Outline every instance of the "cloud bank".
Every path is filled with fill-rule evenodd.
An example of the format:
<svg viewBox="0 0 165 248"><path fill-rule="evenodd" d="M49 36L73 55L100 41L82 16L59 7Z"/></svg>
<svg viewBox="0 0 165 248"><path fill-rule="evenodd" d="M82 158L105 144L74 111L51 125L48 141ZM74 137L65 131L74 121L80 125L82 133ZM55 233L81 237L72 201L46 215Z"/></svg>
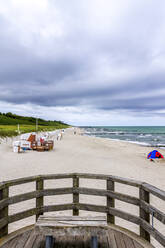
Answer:
<svg viewBox="0 0 165 248"><path fill-rule="evenodd" d="M27 115L29 114L38 115L44 118L59 119L78 125L90 124L107 125L122 123L120 125L135 124L160 124L164 123L165 102L165 2L160 0L156 1L150 0L127 0L123 1L107 0L85 0L81 1L51 0L2 0L0 10L0 112L11 111ZM149 122L151 117L152 123Z"/></svg>

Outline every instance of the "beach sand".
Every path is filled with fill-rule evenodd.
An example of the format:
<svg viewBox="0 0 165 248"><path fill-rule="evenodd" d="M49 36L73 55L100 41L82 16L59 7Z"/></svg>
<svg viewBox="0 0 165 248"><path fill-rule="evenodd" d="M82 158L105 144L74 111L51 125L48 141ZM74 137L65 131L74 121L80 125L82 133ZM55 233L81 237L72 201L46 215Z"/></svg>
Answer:
<svg viewBox="0 0 165 248"><path fill-rule="evenodd" d="M97 173L110 175L114 175L146 182L151 184L161 189L165 190L165 162L152 162L146 159L147 155L152 149L152 148L140 146L136 144L131 144L131 143L100 138L83 136L79 129L76 135L73 134L73 129L69 129L65 131L62 141L57 141L56 136L54 138L55 143L54 150L47 152L42 152L28 151L19 154L13 153L11 143L10 141L0 143L0 181L35 175L44 174L69 173L73 172L90 173ZM105 197L88 196L80 196L80 201L96 204L106 204L106 200ZM11 214L27 208L35 204L34 199L23 203L10 206L9 210ZM125 208L130 213L138 215L139 211L138 207L118 201L116 201L116 207L122 210ZM124 186L120 184L116 184L116 191L138 196L138 190L128 186ZM46 201L51 204L68 202L72 201L72 197L63 195L63 196L54 198L50 197L45 197ZM98 188L105 188L105 182L92 180L89 182L82 180L81 184L82 186ZM36 186L32 183L27 185L22 190L22 186L15 186L9 195L11 195L30 190ZM48 187L57 186L55 187L71 186L71 181L62 180L62 181L57 180L56 182L48 182ZM129 228L133 231L139 232L136 225L128 223L125 221L116 218L116 223ZM159 201L156 197L152 197L151 201L154 205L159 206L159 209L165 212L165 205L163 201ZM159 228L165 234L165 227L155 220L155 226ZM25 224L22 220L19 224L10 225L10 230L14 230L19 225ZM87 214L91 214L93 213L80 211L80 215ZM165 150L158 149L165 157ZM32 219L33 218L29 218L29 224ZM57 213L61 215L65 213ZM159 247L156 242L156 247Z"/></svg>

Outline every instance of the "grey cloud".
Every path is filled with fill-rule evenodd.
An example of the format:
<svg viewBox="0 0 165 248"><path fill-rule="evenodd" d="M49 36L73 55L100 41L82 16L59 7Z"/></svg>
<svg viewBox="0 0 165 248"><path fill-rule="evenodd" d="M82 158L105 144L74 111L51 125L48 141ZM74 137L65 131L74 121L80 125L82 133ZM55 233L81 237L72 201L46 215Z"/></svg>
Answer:
<svg viewBox="0 0 165 248"><path fill-rule="evenodd" d="M25 29L21 35L18 29L12 21L12 17L7 14L1 13L0 22L0 100L15 104L30 103L42 106L92 106L93 108L105 110L128 110L136 112L164 110L165 102L164 98L161 94L161 89L165 90L165 86L164 82L165 78L164 68L165 54L165 38L162 34L165 25L164 10L161 0L155 5L154 1L135 1L133 5L129 0L128 3L129 8L125 8L121 14L113 19L109 18L100 18L92 14L87 1L78 5L77 1L72 1L66 4L66 1L55 2L47 1L50 11L56 10L59 16L58 23L52 13L51 20L63 30L57 35L51 35L47 38L43 37L37 30L35 34L31 31ZM26 44L21 40L27 35L30 42ZM46 26L47 31L52 24L48 22ZM100 27L95 26L95 20L98 25L101 20ZM107 8L111 7L108 2L103 1L107 3ZM156 97L153 91L157 91ZM93 0L93 11L95 7ZM150 7L149 11L146 9Z"/></svg>

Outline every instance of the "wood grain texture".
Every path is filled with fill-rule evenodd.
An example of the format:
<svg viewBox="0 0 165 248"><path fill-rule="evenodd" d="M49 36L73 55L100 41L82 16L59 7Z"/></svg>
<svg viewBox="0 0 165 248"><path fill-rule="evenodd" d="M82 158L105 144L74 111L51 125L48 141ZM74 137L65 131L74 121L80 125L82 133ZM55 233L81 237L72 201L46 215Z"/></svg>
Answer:
<svg viewBox="0 0 165 248"><path fill-rule="evenodd" d="M8 234L8 224L34 215L38 218L42 213L47 212L69 210L73 210L73 215L79 215L79 210L91 211L105 213L107 216L107 223L115 223L115 216L136 224L140 226L140 235L147 240L150 241L150 234L160 243L164 245L165 241L165 236L150 226L149 222L150 220L150 216L153 212L155 218L165 224L165 214L156 207L151 205L149 202L150 193L165 201L165 191L159 189L149 184L135 180L123 178L116 176L100 174L74 173L67 173L63 174L55 174L41 175L7 181L0 183L0 238ZM44 205L44 196L64 195L67 194L73 194L73 201L72 203L56 205ZM8 215L8 207L10 205L29 200L31 199L36 199L36 207L28 210L22 211L12 215ZM9 187L22 184L36 182L36 190L31 192L21 194L9 197ZM107 201L107 205L103 206L91 204L85 204L79 203L79 194L88 195L92 195L106 197ZM105 180L107 183L107 189L98 189L79 187L79 179L88 179ZM69 179L69 178L73 180L73 185L72 187L44 189L44 180ZM126 212L115 208L115 199L134 205L139 206L139 217ZM124 194L119 192L115 192L115 183L125 184L131 186L138 187L140 193L138 198L131 195Z"/></svg>
<svg viewBox="0 0 165 248"><path fill-rule="evenodd" d="M113 181L109 179L106 182L107 186L106 184L107 188L107 208L110 207L114 208L115 206L115 201L113 197L112 196L114 194L115 186L114 181ZM112 216L112 214L108 212L107 215L107 223L115 224L115 218L113 214ZM111 195L110 194L111 192Z"/></svg>
<svg viewBox="0 0 165 248"><path fill-rule="evenodd" d="M0 238L8 234L8 223L7 219L8 215L8 205L6 206L0 210L0 220L2 219L6 220L3 222L2 220L3 224L0 228ZM5 186L7 187L4 187L4 188L0 190L0 200L4 200L8 198L9 196L9 187Z"/></svg>
<svg viewBox="0 0 165 248"><path fill-rule="evenodd" d="M137 240L119 231L120 230L116 225L117 230L116 230L109 228L104 230L104 232L98 232L97 238L98 240L98 247L101 248L153 248L153 246L151 246L143 241L142 240L143 245L138 242ZM1 246L0 247L1 248L45 248L45 236L40 233L41 234L35 233L34 230L33 230L29 229L31 230L27 230L23 233L17 235L5 244ZM54 248L77 248L75 247L84 248L91 248L91 238L93 231L92 232L88 232L88 235L84 235L82 234L75 236L74 233L71 235L59 236L55 234L54 237L55 242L54 243ZM102 217L97 218L101 220ZM77 216L73 216L77 218L79 217ZM59 216L58 219L60 219Z"/></svg>
<svg viewBox="0 0 165 248"><path fill-rule="evenodd" d="M114 232L115 239L118 247L125 248L127 248L126 243L125 245L123 234L119 232Z"/></svg>
<svg viewBox="0 0 165 248"><path fill-rule="evenodd" d="M73 203L75 207L73 210L73 216L77 216L79 215L79 211L77 207L77 205L79 202L79 194L78 190L76 193L76 189L79 189L79 178L76 176L74 176L73 179Z"/></svg>
<svg viewBox="0 0 165 248"><path fill-rule="evenodd" d="M161 199L165 201L165 191L162 190L157 188L157 187L154 186L146 183L142 183L142 188L146 191L153 194L154 195Z"/></svg>
<svg viewBox="0 0 165 248"><path fill-rule="evenodd" d="M40 209L37 213L36 216L36 220L38 219L39 215L42 215L43 213L43 211L41 209L43 207L44 203L44 199L42 195L38 197L36 197L36 206L37 210L39 207ZM36 180L36 192L37 190L40 194L41 191L43 191L44 187L44 180L40 178Z"/></svg>
<svg viewBox="0 0 165 248"><path fill-rule="evenodd" d="M164 225L165 223L165 214L156 208L146 202L141 200L140 205L140 207L148 213L152 214L153 213L155 218L162 222Z"/></svg>
<svg viewBox="0 0 165 248"><path fill-rule="evenodd" d="M144 187L141 187L139 191L139 196L140 200L145 202L148 203L150 202L150 197L149 192L144 189ZM140 219L145 221L146 222L150 223L150 216L149 214L144 208L140 207ZM150 236L149 232L146 231L146 228L145 230L141 224L140 227L140 236L142 237L149 242L150 242Z"/></svg>
<svg viewBox="0 0 165 248"><path fill-rule="evenodd" d="M152 236L162 245L163 245L164 248L165 246L165 235L161 234L159 231L154 228L152 228L152 227L147 221L143 220L141 220L141 227L148 233Z"/></svg>

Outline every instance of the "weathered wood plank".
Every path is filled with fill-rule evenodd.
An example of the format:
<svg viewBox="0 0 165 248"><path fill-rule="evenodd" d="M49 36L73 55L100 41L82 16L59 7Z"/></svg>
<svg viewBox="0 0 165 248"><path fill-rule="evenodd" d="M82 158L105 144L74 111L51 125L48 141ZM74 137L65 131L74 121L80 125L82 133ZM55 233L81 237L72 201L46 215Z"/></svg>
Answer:
<svg viewBox="0 0 165 248"><path fill-rule="evenodd" d="M8 216L8 223L12 223L19 220L35 215L40 211L40 209L34 208L32 209L26 210L12 215Z"/></svg>
<svg viewBox="0 0 165 248"><path fill-rule="evenodd" d="M24 194L16 195L8 198L1 201L0 202L0 209L2 209L7 206L13 204L28 200L38 197L41 195L39 191L32 191L34 192L29 192Z"/></svg>
<svg viewBox="0 0 165 248"><path fill-rule="evenodd" d="M17 240L15 248L23 248L24 247L32 232L30 229L29 231L27 231L21 235L20 236L18 240L17 238Z"/></svg>
<svg viewBox="0 0 165 248"><path fill-rule="evenodd" d="M63 173L65 174L56 174L40 175L34 176L22 178L11 180L6 181L2 182L4 184L2 185L0 185L0 187L4 187L4 185L10 187L9 186L21 185L19 184L21 184L33 182L37 180L38 179L48 180L55 179L60 179L71 178L76 174L72 173L68 174Z"/></svg>
<svg viewBox="0 0 165 248"><path fill-rule="evenodd" d="M114 234L115 238L118 248L127 248L124 241L123 234L119 232L115 232L114 230Z"/></svg>
<svg viewBox="0 0 165 248"><path fill-rule="evenodd" d="M165 191L163 190L161 190L156 187L146 183L143 183L142 186L142 188L146 191L151 193L161 199L165 201Z"/></svg>
<svg viewBox="0 0 165 248"><path fill-rule="evenodd" d="M50 228L52 225L52 227L56 226L55 227L59 226L62 227L73 226L73 227L78 225L79 226L107 226L107 222L105 217L101 216L79 217L81 216L40 216L38 220L37 221L36 226L44 226L44 228L47 224Z"/></svg>
<svg viewBox="0 0 165 248"><path fill-rule="evenodd" d="M7 223L4 225L5 222L2 220L1 219L5 219L4 218L6 219L8 216L8 206L4 207L4 208L0 210L0 220L3 221L0 223L2 224L3 222L3 227L0 228L0 238L8 234L8 223ZM4 199L8 198L9 194L9 189L10 188L6 187L0 190L0 200L4 200Z"/></svg>
<svg viewBox="0 0 165 248"><path fill-rule="evenodd" d="M40 192L42 196L46 196L57 195L72 194L73 192L73 188L71 187L67 187L63 188L49 189L44 189L44 190Z"/></svg>
<svg viewBox="0 0 165 248"><path fill-rule="evenodd" d="M44 196L59 195L68 194L72 194L73 192L73 188L58 188L56 189L49 189L39 190L22 194L13 196L6 199L0 201L0 210L9 205L17 203L28 200L35 198L40 198Z"/></svg>
<svg viewBox="0 0 165 248"><path fill-rule="evenodd" d="M103 206L88 204L84 204L81 203L78 205L78 209L81 210L92 211L96 212L109 213L114 216L116 216L129 221L138 225L140 224L140 218L136 216L125 212L114 208Z"/></svg>
<svg viewBox="0 0 165 248"><path fill-rule="evenodd" d="M107 207L106 206L102 206L90 204L87 204L79 203L77 206L78 209L81 210L92 211L96 212L107 213Z"/></svg>
<svg viewBox="0 0 165 248"><path fill-rule="evenodd" d="M127 247L131 248L135 248L135 247L134 243L132 239L125 235L123 235L124 242L126 246Z"/></svg>
<svg viewBox="0 0 165 248"><path fill-rule="evenodd" d="M138 243L136 242L138 241L133 240L133 241L135 248L144 248Z"/></svg>
<svg viewBox="0 0 165 248"><path fill-rule="evenodd" d="M75 206L76 207L79 202L79 193L77 192L76 194L74 190L78 189L79 187L79 179L76 175L74 178L73 176L73 193L74 191L73 196L73 203ZM75 216L79 215L79 210L76 208L74 208L73 211L73 215Z"/></svg>
<svg viewBox="0 0 165 248"><path fill-rule="evenodd" d="M114 192L115 188L114 181L108 179L106 182L107 182L107 191L108 191ZM114 198L110 197L112 196L107 195L107 207L110 207L114 208L115 207L115 203ZM107 223L115 224L113 223L115 223L115 219L114 215L112 215L109 213L107 213ZM107 193L109 192L105 192Z"/></svg>
<svg viewBox="0 0 165 248"><path fill-rule="evenodd" d="M84 217L72 216L72 219L64 218L66 217L57 218L57 220L55 216L50 217L40 216L35 226L35 230L36 234L40 234L41 233L46 236L46 235L65 236L63 237L70 236L76 236L89 235L90 232L94 236L98 234L103 235L106 233L106 229L103 229L103 227L108 227L104 217L104 220L97 220L97 218L89 217L85 217L85 222L83 218Z"/></svg>
<svg viewBox="0 0 165 248"><path fill-rule="evenodd" d="M49 226L49 224L45 224L45 226L36 226L35 230L37 235L38 234L41 233L46 236L50 235L53 236L57 236L55 237L61 236L66 237L74 235L75 236L89 235L90 232L91 234L92 235L97 236L98 234L103 235L105 235L105 230L102 228L98 228L98 226L92 226L86 225L88 226L74 225L76 226L69 225L71 226L65 225L62 226L58 225L57 227L52 225L53 226Z"/></svg>
<svg viewBox="0 0 165 248"><path fill-rule="evenodd" d="M64 173L62 174L53 174L41 175L42 179L45 180L62 179L74 178L72 177L75 176L75 173Z"/></svg>
<svg viewBox="0 0 165 248"><path fill-rule="evenodd" d="M81 188L75 189L72 190L75 192L79 192L81 194L90 195L103 196L112 198L117 199L121 201L129 203L135 205L139 206L140 204L140 200L138 198L124 194L118 193L119 192L114 192L110 190L106 191L108 190L99 189L85 188L79 187Z"/></svg>
<svg viewBox="0 0 165 248"><path fill-rule="evenodd" d="M14 238L8 242L2 247L5 248L11 248L9 247L13 248L16 248L17 244L20 239L22 235L19 235L15 238Z"/></svg>
<svg viewBox="0 0 165 248"><path fill-rule="evenodd" d="M124 178L116 176L109 176L110 179L115 181L116 182L123 184L130 185L128 186L140 187L142 183L142 182L137 180L126 178Z"/></svg>
<svg viewBox="0 0 165 248"><path fill-rule="evenodd" d="M45 237L44 236L40 234L41 235L37 235L34 244L33 242L33 246L30 248L41 248L41 245L44 245L45 248Z"/></svg>
<svg viewBox="0 0 165 248"><path fill-rule="evenodd" d="M139 206L140 202L141 201L137 198L132 196L126 195L128 194L123 194L121 193L108 191L106 194L108 196L115 199L128 203L138 206Z"/></svg>
<svg viewBox="0 0 165 248"><path fill-rule="evenodd" d="M158 231L154 228L147 222L145 220L141 220L141 225L144 230L145 230L155 238L159 243L165 247L165 236Z"/></svg>
<svg viewBox="0 0 165 248"><path fill-rule="evenodd" d="M65 210L69 210L73 209L74 205L75 204L63 204L59 205L52 205L46 206L39 208L34 208L23 211L16 214L15 214L8 216L8 222L10 223L26 218L37 214L41 212L41 211L44 212L60 211ZM5 220L3 220L3 223L5 223Z"/></svg>
<svg viewBox="0 0 165 248"><path fill-rule="evenodd" d="M62 204L60 205L52 205L44 206L43 209L44 212L48 212L59 211L68 210L72 210L74 208L74 204Z"/></svg>
<svg viewBox="0 0 165 248"><path fill-rule="evenodd" d="M138 225L140 224L140 218L136 216L125 212L118 209L113 208L109 207L107 211L113 215L125 220L126 220Z"/></svg>
<svg viewBox="0 0 165 248"><path fill-rule="evenodd" d="M131 239L134 245L134 248L140 248L153 247L141 240L140 241L143 245L140 245L138 241L136 241L136 236L132 236L120 232L123 230L116 226L117 230L113 229L109 226L104 229L105 233L98 231L98 236L97 234L99 247L106 248L131 248L133 244L128 241L128 239ZM30 234L28 238L26 241L26 231L23 233L19 234L13 239L2 245L2 248L45 248L45 239L42 234L36 235L31 229L31 236ZM91 247L91 237L93 232L92 229L88 231L88 235L84 235L83 232L78 235L73 237L73 231L71 236L67 236L67 235L62 236L54 235L55 239L55 247L60 248L69 248L78 247L82 248L87 247ZM76 219L80 217L74 215L74 219L76 216ZM125 239L127 239L127 241L125 244ZM42 217L40 218L44 218L44 216ZM137 235L138 239L139 241L139 238ZM23 237L24 241L22 239ZM102 227L101 230L103 229ZM22 244L23 246L20 245Z"/></svg>
<svg viewBox="0 0 165 248"><path fill-rule="evenodd" d="M33 182L37 180L37 179L41 177L39 176L30 176L32 177L28 177L16 179L2 182L6 184L5 185L9 187L12 186L23 184Z"/></svg>
<svg viewBox="0 0 165 248"><path fill-rule="evenodd" d="M58 179L71 178L75 176L83 178L98 179L105 179L105 180L109 178L114 181L120 182L118 181L120 181L124 183L128 182L129 185L131 183L132 186L139 185L138 181L128 179L128 180L123 178L112 176L103 175L95 174L85 174L75 173L77 174L71 173L73 174L63 174L47 175L43 175L30 177L17 179L13 180L6 181L2 183L1 183L0 187L5 187L5 185L10 186L12 186L27 183L42 179L45 180L54 179Z"/></svg>
<svg viewBox="0 0 165 248"><path fill-rule="evenodd" d="M146 211L146 212L151 214L154 213L154 217L160 221L164 224L165 224L165 214L156 208L149 204L144 201L141 200L140 205L140 207Z"/></svg>
<svg viewBox="0 0 165 248"><path fill-rule="evenodd" d="M39 217L41 218L39 219L51 220L49 219L53 220L62 221L60 220L65 221L73 221L73 220L86 222L87 221L91 220L92 221L102 221L106 222L106 216L70 216L62 215L64 216L59 215L58 217L58 215L56 216L52 215L54 216L48 216L44 215Z"/></svg>
<svg viewBox="0 0 165 248"><path fill-rule="evenodd" d="M36 191L40 191L39 192L43 191L44 183L43 179L39 178L41 179L37 179L36 182ZM36 206L37 210L39 208L41 209L43 207L44 203L44 201L43 196L38 196L40 197L36 197ZM36 214L36 220L38 219L39 215L42 215L43 213L43 211L41 210Z"/></svg>
<svg viewBox="0 0 165 248"><path fill-rule="evenodd" d="M137 198L132 196L128 196L130 195L120 193L111 191L111 190L96 189L81 187L77 188L73 188L73 193L77 193L81 194L90 195L103 196L112 198L117 199L121 201L129 203L135 205L139 206L140 204L140 200ZM70 188L69 188L70 190L72 189Z"/></svg>
<svg viewBox="0 0 165 248"><path fill-rule="evenodd" d="M4 189L6 186L7 185L3 182L0 182L0 190Z"/></svg>
<svg viewBox="0 0 165 248"><path fill-rule="evenodd" d="M137 180L129 179L116 176L109 175L99 174L80 173L76 173L76 175L80 178L94 179L105 180L109 179L119 183L126 184L131 186L140 187L142 183L143 182L141 182Z"/></svg>
<svg viewBox="0 0 165 248"><path fill-rule="evenodd" d="M117 245L114 233L113 231L109 231L107 236L109 245L109 247L115 248L119 248Z"/></svg>
<svg viewBox="0 0 165 248"><path fill-rule="evenodd" d="M3 217L5 218L0 219L0 230L8 224L8 217Z"/></svg>
<svg viewBox="0 0 165 248"><path fill-rule="evenodd" d="M8 243L9 245L11 241L17 239L17 237L22 237L22 235L26 232L32 231L34 227L34 225L30 225L30 226L25 227L11 233L1 239L0 240L0 247L4 248L4 247L6 248L6 246ZM11 247L13 246L9 246L7 248Z"/></svg>
<svg viewBox="0 0 165 248"><path fill-rule="evenodd" d="M145 187L141 187L139 190L139 197L141 201L145 201L145 202L149 203L150 199L149 195L149 191L148 193L144 188ZM141 220L145 220L146 222L150 223L150 214L144 210L145 209L140 206L139 213L140 211L140 216ZM149 242L150 242L150 235L140 224L140 236Z"/></svg>
<svg viewBox="0 0 165 248"><path fill-rule="evenodd" d="M97 236L98 242L98 247L105 248L109 248L107 237L107 235L99 235ZM90 242L91 244L91 239Z"/></svg>
<svg viewBox="0 0 165 248"><path fill-rule="evenodd" d="M61 179L70 178L74 178L72 177L76 176L80 178L97 179L103 180L107 180L108 178L116 182L117 182L130 185L133 186L138 187L143 183L139 181L131 179L127 179L115 176L110 175L98 174L77 173L65 173L63 174L55 174L41 175L28 177L5 181L1 183L0 188L6 186L13 186L17 185L31 182L35 181L40 178L44 180Z"/></svg>
<svg viewBox="0 0 165 248"><path fill-rule="evenodd" d="M108 178L108 176L103 174L98 174L84 173L75 173L74 175L80 178L89 179L94 179L103 180L107 180Z"/></svg>
<svg viewBox="0 0 165 248"><path fill-rule="evenodd" d="M35 242L36 238L37 238L35 233L34 232L33 230L31 233L31 234L28 239L26 243L25 244L24 248L32 248Z"/></svg>

